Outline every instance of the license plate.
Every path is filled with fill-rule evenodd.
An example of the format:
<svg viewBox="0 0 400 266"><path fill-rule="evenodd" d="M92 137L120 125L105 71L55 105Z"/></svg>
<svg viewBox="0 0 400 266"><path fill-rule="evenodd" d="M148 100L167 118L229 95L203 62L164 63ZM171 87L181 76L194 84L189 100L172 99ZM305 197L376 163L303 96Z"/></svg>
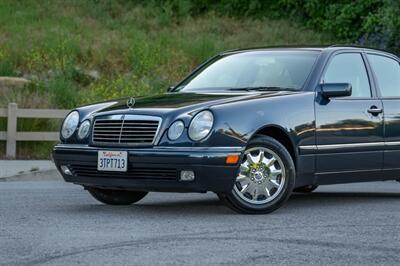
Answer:
<svg viewBox="0 0 400 266"><path fill-rule="evenodd" d="M98 151L98 162L97 169L100 171L107 171L126 172L127 170L128 157L126 151Z"/></svg>

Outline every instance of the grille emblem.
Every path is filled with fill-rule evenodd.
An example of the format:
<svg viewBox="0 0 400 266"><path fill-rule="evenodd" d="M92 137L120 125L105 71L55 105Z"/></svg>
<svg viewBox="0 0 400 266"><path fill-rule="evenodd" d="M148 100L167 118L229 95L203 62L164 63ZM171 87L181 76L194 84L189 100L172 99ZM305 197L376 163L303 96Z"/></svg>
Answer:
<svg viewBox="0 0 400 266"><path fill-rule="evenodd" d="M131 98L127 100L127 106L130 108L132 108L135 104L136 103L135 98L131 97Z"/></svg>

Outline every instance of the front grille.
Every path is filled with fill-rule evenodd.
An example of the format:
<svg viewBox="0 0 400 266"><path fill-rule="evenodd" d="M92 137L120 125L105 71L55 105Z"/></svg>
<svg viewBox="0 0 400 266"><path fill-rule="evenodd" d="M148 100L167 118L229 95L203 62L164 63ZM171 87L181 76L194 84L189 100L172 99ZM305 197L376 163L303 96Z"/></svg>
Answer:
<svg viewBox="0 0 400 266"><path fill-rule="evenodd" d="M99 118L95 120L93 128L92 140L93 144L98 144L111 145L115 144L136 145L152 145L154 142L156 137L160 122L159 118L150 119L150 117L140 116L140 119L136 118L139 116L123 116L118 116L118 119L112 118Z"/></svg>
<svg viewBox="0 0 400 266"><path fill-rule="evenodd" d="M93 165L83 165L73 164L68 166L71 171L73 175L79 177L89 177L108 178L131 179L139 179L162 180L177 180L177 169L169 168L128 168L128 172L121 172L99 171L97 170L97 166Z"/></svg>

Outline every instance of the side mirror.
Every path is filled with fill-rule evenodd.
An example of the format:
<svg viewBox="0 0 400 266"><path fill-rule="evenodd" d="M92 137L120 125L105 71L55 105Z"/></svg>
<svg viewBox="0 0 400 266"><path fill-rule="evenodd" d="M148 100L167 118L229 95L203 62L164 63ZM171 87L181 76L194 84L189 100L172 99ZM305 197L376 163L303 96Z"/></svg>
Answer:
<svg viewBox="0 0 400 266"><path fill-rule="evenodd" d="M175 88L175 86L171 85L173 86L170 86L167 88L167 92L170 92L174 90Z"/></svg>
<svg viewBox="0 0 400 266"><path fill-rule="evenodd" d="M351 96L352 92L352 85L349 83L323 83L325 84L320 84L320 92L323 97L328 99L332 97L342 97Z"/></svg>

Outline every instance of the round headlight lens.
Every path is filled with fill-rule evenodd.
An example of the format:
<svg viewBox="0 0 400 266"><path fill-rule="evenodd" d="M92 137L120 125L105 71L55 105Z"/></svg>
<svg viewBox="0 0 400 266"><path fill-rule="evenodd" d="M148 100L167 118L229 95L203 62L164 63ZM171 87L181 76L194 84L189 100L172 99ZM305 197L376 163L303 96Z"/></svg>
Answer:
<svg viewBox="0 0 400 266"><path fill-rule="evenodd" d="M170 127L168 131L168 138L171 140L175 140L179 138L182 134L184 130L184 124L182 121L178 120L179 121L175 121Z"/></svg>
<svg viewBox="0 0 400 266"><path fill-rule="evenodd" d="M75 131L78 125L79 121L79 113L76 111L74 111L70 113L65 119L62 127L61 134L64 139L67 139L71 137Z"/></svg>
<svg viewBox="0 0 400 266"><path fill-rule="evenodd" d="M83 139L87 137L89 132L91 123L90 122L89 120L85 120L80 126L78 132L78 137L81 139Z"/></svg>
<svg viewBox="0 0 400 266"><path fill-rule="evenodd" d="M209 111L206 110L199 113L193 118L190 124L189 129L189 136L192 140L197 141L198 141L205 138L210 132L212 128L214 120L213 114Z"/></svg>

